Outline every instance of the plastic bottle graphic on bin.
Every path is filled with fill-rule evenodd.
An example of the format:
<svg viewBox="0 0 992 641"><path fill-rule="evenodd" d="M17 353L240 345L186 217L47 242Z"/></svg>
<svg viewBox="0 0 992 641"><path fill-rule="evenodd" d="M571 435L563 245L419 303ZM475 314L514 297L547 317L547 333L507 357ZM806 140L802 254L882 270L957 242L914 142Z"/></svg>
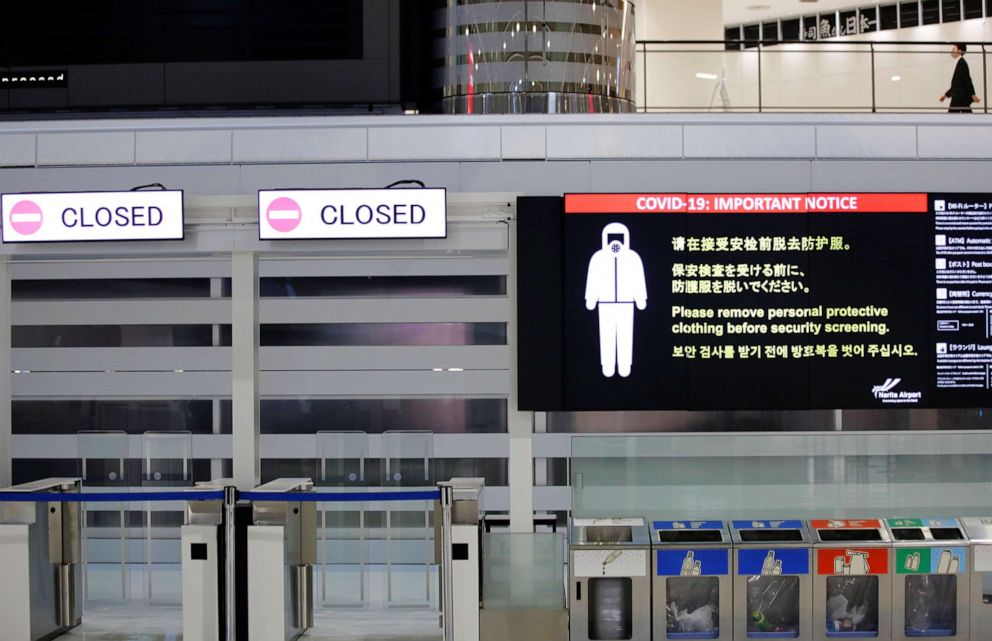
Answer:
<svg viewBox="0 0 992 641"><path fill-rule="evenodd" d="M630 232L625 225L618 223L609 223L602 230L602 248L594 253L590 260L587 273L585 296L585 306L590 311L598 309L600 344L600 357L603 376L611 377L618 373L622 377L630 377L633 361L633 342L634 308L645 310L647 302L647 296L643 264L639 255L630 248Z"/></svg>

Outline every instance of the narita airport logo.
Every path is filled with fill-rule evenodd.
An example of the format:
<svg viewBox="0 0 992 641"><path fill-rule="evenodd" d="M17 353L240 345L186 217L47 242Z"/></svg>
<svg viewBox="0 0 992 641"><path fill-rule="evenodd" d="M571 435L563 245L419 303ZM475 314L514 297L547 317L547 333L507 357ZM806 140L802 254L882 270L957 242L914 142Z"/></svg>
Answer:
<svg viewBox="0 0 992 641"><path fill-rule="evenodd" d="M884 404L916 404L922 401L922 391L894 391L903 380L900 378L887 378L885 382L872 388L872 393L875 399L880 401Z"/></svg>

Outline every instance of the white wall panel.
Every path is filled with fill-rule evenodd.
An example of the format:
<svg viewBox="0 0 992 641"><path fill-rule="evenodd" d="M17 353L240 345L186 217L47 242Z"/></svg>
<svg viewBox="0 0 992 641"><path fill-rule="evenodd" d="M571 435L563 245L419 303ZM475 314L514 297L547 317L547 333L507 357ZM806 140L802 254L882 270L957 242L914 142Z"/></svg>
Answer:
<svg viewBox="0 0 992 641"><path fill-rule="evenodd" d="M587 159L676 158L683 156L683 136L682 127L675 125L661 125L642 123L632 126L616 123L617 117L583 125L552 125L548 127L547 144L549 159Z"/></svg>
<svg viewBox="0 0 992 641"><path fill-rule="evenodd" d="M977 126L943 127L928 126L918 127L919 143L919 158L976 159L988 159L992 154L992 127L982 125Z"/></svg>
<svg viewBox="0 0 992 641"><path fill-rule="evenodd" d="M72 260L23 261L10 263L9 268L12 279L37 279L66 280L89 279L146 278L185 278L230 277L230 260L189 257L175 260L97 259L84 261Z"/></svg>
<svg viewBox="0 0 992 641"><path fill-rule="evenodd" d="M231 347L129 347L125 348L17 348L12 350L12 369L36 372L169 371L179 370L190 371L231 371Z"/></svg>
<svg viewBox="0 0 992 641"><path fill-rule="evenodd" d="M231 393L231 377L229 372L123 372L81 372L77 373L63 372L32 373L12 375L12 393L15 400L59 399L128 398L159 399L229 397Z"/></svg>
<svg viewBox="0 0 992 641"><path fill-rule="evenodd" d="M368 132L369 160L389 161L406 160L420 161L425 160L455 159L478 160L497 159L501 157L501 133L499 127L476 124L469 126L464 125L441 127L424 126L415 128L407 127L370 127Z"/></svg>
<svg viewBox="0 0 992 641"><path fill-rule="evenodd" d="M175 324L229 324L231 320L231 300L199 298L193 299L90 300L50 301L20 300L13 303L12 325L152 325Z"/></svg>
<svg viewBox="0 0 992 641"><path fill-rule="evenodd" d="M39 134L37 144L37 164L42 165L55 165L59 166L78 165L120 165L133 164L135 157L135 133L131 131L105 131L80 133L67 132Z"/></svg>
<svg viewBox="0 0 992 641"><path fill-rule="evenodd" d="M36 158L36 136L31 134L2 134L0 138L0 166L8 167L25 166L34 166Z"/></svg>
<svg viewBox="0 0 992 641"><path fill-rule="evenodd" d="M805 125L776 125L772 126L760 125L687 125L684 129L684 156L690 158L783 158L816 157L815 127Z"/></svg>
<svg viewBox="0 0 992 641"><path fill-rule="evenodd" d="M169 131L140 131L136 133L135 162L139 164L178 164L229 163L232 159L232 134L231 130Z"/></svg>
<svg viewBox="0 0 992 641"><path fill-rule="evenodd" d="M233 135L233 160L240 163L276 163L362 161L368 158L367 130L363 128L320 128L234 130ZM274 188L282 185L270 185Z"/></svg>
<svg viewBox="0 0 992 641"><path fill-rule="evenodd" d="M871 126L867 125L849 126L842 125L828 126L824 125L816 127L816 144L818 158L859 158L883 156L894 158L913 158L917 155L916 128L911 126Z"/></svg>

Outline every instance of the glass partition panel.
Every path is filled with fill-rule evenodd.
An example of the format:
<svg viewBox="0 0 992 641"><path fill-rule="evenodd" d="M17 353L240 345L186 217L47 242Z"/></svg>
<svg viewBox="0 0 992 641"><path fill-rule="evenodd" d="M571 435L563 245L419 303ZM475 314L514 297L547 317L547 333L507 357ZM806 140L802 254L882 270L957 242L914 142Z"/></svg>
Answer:
<svg viewBox="0 0 992 641"><path fill-rule="evenodd" d="M924 111L947 112L949 101L939 102L939 96L948 89L955 63L949 54L949 47L920 46L910 47L891 45L878 45L876 49L875 59L876 75L876 100L879 111ZM979 67L971 71L976 90L981 92L981 72ZM981 56L975 56L973 63L981 63Z"/></svg>
<svg viewBox="0 0 992 641"><path fill-rule="evenodd" d="M97 604L117 604L128 603L134 598L132 587L141 585L140 580L132 581L131 574L135 567L139 550L140 533L129 527L129 513L125 503L96 502L82 504L80 516L82 544L81 557L84 608ZM77 434L77 455L83 492L127 492L130 480L127 473L129 453L128 435L122 431L82 431Z"/></svg>
<svg viewBox="0 0 992 641"><path fill-rule="evenodd" d="M181 501L145 502L145 548L144 553L146 598L149 603L177 605L181 604L181 545L179 528L183 522L185 503ZM150 431L142 435L142 469L141 484L143 489L180 488L193 486L193 473L192 432L175 432Z"/></svg>
<svg viewBox="0 0 992 641"><path fill-rule="evenodd" d="M560 533L520 533L496 532L483 534L483 609L565 609L564 580L564 535Z"/></svg>
<svg viewBox="0 0 992 641"><path fill-rule="evenodd" d="M846 432L793 434L769 433L684 435L574 436L571 441L572 510L575 516L642 516L653 519L712 518L721 519L778 518L887 518L913 513L977 514L987 512L988 490L992 477L992 440L983 432Z"/></svg>
<svg viewBox="0 0 992 641"><path fill-rule="evenodd" d="M647 44L637 53L638 77L644 79L643 85L638 87L639 109L651 112L699 111L757 111L759 106L759 56L756 49L725 51L722 44Z"/></svg>
<svg viewBox="0 0 992 641"><path fill-rule="evenodd" d="M388 607L431 607L435 596L433 564L434 560L433 501L380 502L385 514L385 602ZM429 431L388 431L383 433L381 441L381 487L391 489L435 489L433 433Z"/></svg>
<svg viewBox="0 0 992 641"><path fill-rule="evenodd" d="M326 502L317 504L320 516L318 559L318 585L320 602L331 607L343 606L364 607L368 603L366 570L368 561L367 520L368 502ZM317 445L316 488L324 491L366 493L369 485L365 466L369 455L368 434L360 431L321 431L316 434Z"/></svg>
<svg viewBox="0 0 992 641"><path fill-rule="evenodd" d="M819 47L802 44L787 44L763 48L761 52L761 95L762 109L766 111L818 111L823 112L866 111L872 107L872 56L869 46L851 42L843 46Z"/></svg>

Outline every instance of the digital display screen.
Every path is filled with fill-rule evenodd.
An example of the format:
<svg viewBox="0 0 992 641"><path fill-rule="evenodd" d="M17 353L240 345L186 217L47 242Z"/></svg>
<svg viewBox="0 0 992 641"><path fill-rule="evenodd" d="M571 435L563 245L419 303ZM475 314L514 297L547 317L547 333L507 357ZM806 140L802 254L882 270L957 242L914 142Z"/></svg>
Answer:
<svg viewBox="0 0 992 641"><path fill-rule="evenodd" d="M665 194L570 194L558 202L558 220L548 222L549 199L534 199L535 219L528 222L528 199L520 199L518 254L522 266L551 273L533 281L520 277L520 301L555 299L558 320L520 314L521 409L568 410L673 410L963 407L980 405L988 398L992 362L992 195L903 193L757 194ZM540 345L526 343L533 336L561 346L545 352L553 362L535 363ZM557 231L560 243L546 242Z"/></svg>

